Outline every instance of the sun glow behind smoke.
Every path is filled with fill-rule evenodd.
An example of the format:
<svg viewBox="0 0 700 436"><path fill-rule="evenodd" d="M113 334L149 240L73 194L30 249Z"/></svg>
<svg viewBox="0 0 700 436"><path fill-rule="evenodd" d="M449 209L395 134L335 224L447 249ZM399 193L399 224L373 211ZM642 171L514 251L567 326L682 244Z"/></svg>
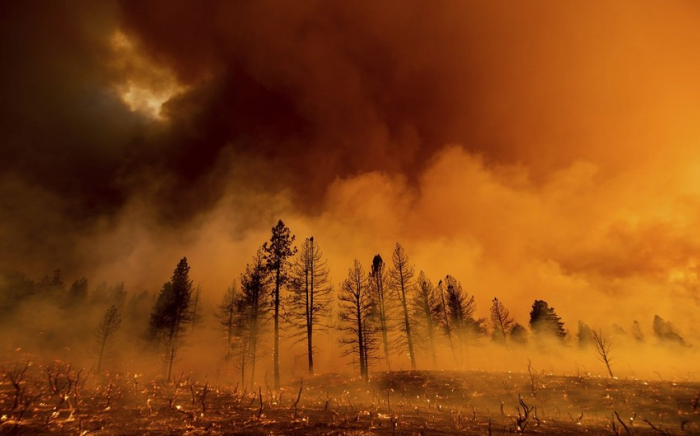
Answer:
<svg viewBox="0 0 700 436"><path fill-rule="evenodd" d="M137 44L130 40L128 36L121 31L117 30L112 37L111 42L114 57L112 63L113 68L120 73L120 79L115 83L114 88L122 102L133 112L137 112L151 119L162 121L166 118L162 112L162 108L170 99L184 91L185 87L179 84L174 74L167 68L161 65L139 52Z"/></svg>

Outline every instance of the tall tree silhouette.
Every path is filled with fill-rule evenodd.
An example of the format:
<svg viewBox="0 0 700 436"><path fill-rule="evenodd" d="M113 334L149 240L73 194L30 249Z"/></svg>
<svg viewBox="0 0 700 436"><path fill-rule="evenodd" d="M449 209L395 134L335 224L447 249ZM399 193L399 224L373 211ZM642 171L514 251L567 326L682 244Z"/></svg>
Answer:
<svg viewBox="0 0 700 436"><path fill-rule="evenodd" d="M586 348L594 344L594 331L589 325L582 321L579 321L578 324L576 337L580 348Z"/></svg>
<svg viewBox="0 0 700 436"><path fill-rule="evenodd" d="M468 340L479 335L485 334L484 319L475 319L473 316L476 310L476 304L474 296L464 292L460 282L452 276L448 275L445 279L446 310L449 321L449 329L453 340L456 339L456 347L459 352L459 364L464 354L464 348Z"/></svg>
<svg viewBox="0 0 700 436"><path fill-rule="evenodd" d="M66 303L67 306L73 306L71 307L79 306L86 302L88 294L88 281L84 276L82 278L75 280L69 289L67 294Z"/></svg>
<svg viewBox="0 0 700 436"><path fill-rule="evenodd" d="M556 313L553 307L549 307L548 303L543 300L535 300L530 313L530 327L535 336L540 337L553 337L563 339L567 333L564 328L564 324Z"/></svg>
<svg viewBox="0 0 700 436"><path fill-rule="evenodd" d="M452 322L449 312L448 298L446 288L447 286L441 279L438 283L437 291L438 297L438 303L433 309L439 324L448 340L448 343L455 363L458 363L458 359L455 347L455 341Z"/></svg>
<svg viewBox="0 0 700 436"><path fill-rule="evenodd" d="M390 271L391 283L400 302L403 316L403 321L400 325L403 333L403 339L408 352L411 363L411 369L416 370L416 360L414 350L413 334L412 330L409 303L412 296L414 272L414 268L409 263L409 259L401 245L398 242L392 254L392 259L393 267Z"/></svg>
<svg viewBox="0 0 700 436"><path fill-rule="evenodd" d="M106 282L101 282L94 289L90 298L90 305L102 306L115 304L118 308L122 308L126 300L126 296L127 292L124 288L124 283L120 282L109 286Z"/></svg>
<svg viewBox="0 0 700 436"><path fill-rule="evenodd" d="M610 353L612 345L611 339L607 335L603 334L602 330L592 330L592 339L595 349L597 356L601 362L605 364L611 379L612 378L615 378L611 369L612 360L610 356Z"/></svg>
<svg viewBox="0 0 700 436"><path fill-rule="evenodd" d="M675 326L670 322L665 321L664 319L655 314L653 322L653 333L660 342L670 344L674 344L682 346L687 346L687 344L683 337L677 332Z"/></svg>
<svg viewBox="0 0 700 436"><path fill-rule="evenodd" d="M266 242L263 246L266 267L272 277L273 289L272 293L273 305L273 324L274 342L273 346L274 384L276 390L280 388L279 347L280 295L281 288L285 285L289 278L288 273L290 266L289 258L296 253L296 249L293 245L295 237L285 225L282 220L279 220L276 226L272 227L272 235L269 243Z"/></svg>
<svg viewBox="0 0 700 436"><path fill-rule="evenodd" d="M202 303L200 298L201 296L201 285L198 285L194 290L192 294L191 313L191 320L190 324L191 328L191 332L195 332L194 331L195 326L201 323L201 319Z"/></svg>
<svg viewBox="0 0 700 436"><path fill-rule="evenodd" d="M61 269L56 269L51 276L44 276L36 288L39 295L45 298L63 302L67 296L63 275Z"/></svg>
<svg viewBox="0 0 700 436"><path fill-rule="evenodd" d="M390 351L393 348L389 336L391 317L390 313L391 305L385 280L385 265L380 255L378 254L374 256L370 275L370 281L373 297L376 303L375 312L377 319L377 326L382 336L382 343L384 356L388 369L391 370Z"/></svg>
<svg viewBox="0 0 700 436"><path fill-rule="evenodd" d="M528 342L528 333L526 328L519 323L515 322L511 329L510 334L510 338L512 342L522 345Z"/></svg>
<svg viewBox="0 0 700 436"><path fill-rule="evenodd" d="M166 347L165 359L168 367L167 374L167 381L171 379L173 363L182 344L182 337L191 318L191 302L193 287L189 275L190 268L185 257L180 260L174 271L171 281L164 284L159 294L151 314L149 328L150 337L158 340Z"/></svg>
<svg viewBox="0 0 700 436"><path fill-rule="evenodd" d="M121 325L121 317L116 306L112 305L105 313L101 321L95 331L96 351L98 356L97 373L101 372L103 362L104 358L110 354L112 350L112 346L117 332Z"/></svg>
<svg viewBox="0 0 700 436"><path fill-rule="evenodd" d="M258 347L263 327L268 316L270 306L266 303L270 282L267 268L264 262L264 252L261 248L253 258L253 262L247 265L245 273L241 275L241 296L235 303L237 320L235 326L235 333L238 339L236 349L242 378L245 378L245 369L248 365L251 370L250 384L254 385L256 364L259 352Z"/></svg>
<svg viewBox="0 0 700 436"><path fill-rule="evenodd" d="M375 305L375 300L371 294L366 274L359 261L355 259L353 265L349 270L347 279L342 282L338 295L339 303L339 329L344 333L339 342L347 348L343 355L356 355L359 364L361 377L367 382L368 378L370 358L374 357L376 346L376 338L377 330L372 321L372 315Z"/></svg>
<svg viewBox="0 0 700 436"><path fill-rule="evenodd" d="M514 319L511 317L509 312L502 303L497 298L493 298L492 304L490 312L492 328L493 328L493 336L494 340L499 341L506 342L507 338L510 334L512 328L515 323Z"/></svg>
<svg viewBox="0 0 700 436"><path fill-rule="evenodd" d="M439 321L438 317L439 313L437 309L439 306L438 297L432 284L423 271L420 271L417 281L418 281L417 291L414 297L415 317L418 328L418 337L432 358L433 367L437 367L435 328Z"/></svg>
<svg viewBox="0 0 700 436"><path fill-rule="evenodd" d="M240 296L240 289L235 280L225 291L219 304L217 304L216 309L215 316L223 330L227 351L227 355L229 354L235 339L236 316L237 312L236 307L237 302Z"/></svg>
<svg viewBox="0 0 700 436"><path fill-rule="evenodd" d="M290 286L291 294L287 308L288 318L294 328L298 330L301 340L305 340L307 352L309 374L313 374L314 368L314 331L323 328L322 319L329 313L330 295L332 288L329 281L329 272L318 243L312 237L306 239L300 248L295 258L291 271L291 277Z"/></svg>
<svg viewBox="0 0 700 436"><path fill-rule="evenodd" d="M635 340L636 341L640 343L644 342L645 338L643 333L641 329L641 326L638 320L634 320L632 326L632 335Z"/></svg>

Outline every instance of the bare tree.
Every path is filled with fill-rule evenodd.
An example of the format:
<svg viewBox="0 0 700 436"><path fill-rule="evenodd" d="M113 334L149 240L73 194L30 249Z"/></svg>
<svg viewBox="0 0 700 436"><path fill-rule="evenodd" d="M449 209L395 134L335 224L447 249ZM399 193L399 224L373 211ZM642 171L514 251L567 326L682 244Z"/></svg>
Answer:
<svg viewBox="0 0 700 436"><path fill-rule="evenodd" d="M595 331L595 329L592 333L593 342L597 356L598 356L599 360L605 364L611 378L614 378L613 373L611 369L611 360L610 356L611 344L611 340L604 336L601 330Z"/></svg>
<svg viewBox="0 0 700 436"><path fill-rule="evenodd" d="M274 286L272 293L273 307L273 322L274 334L273 357L274 386L277 391L280 386L279 349L279 327L281 300L280 295L281 289L287 282L289 277L288 272L290 267L289 258L296 253L296 249L293 245L295 238L291 233L289 228L280 219L275 227L272 228L272 235L268 245L267 241L263 246L264 256L268 272L272 275L272 279Z"/></svg>
<svg viewBox="0 0 700 436"><path fill-rule="evenodd" d="M439 305L434 287L423 271L418 274L418 284L417 291L414 297L414 304L418 330L417 336L424 344L432 358L433 367L437 367L436 348L435 327L438 323L436 309Z"/></svg>
<svg viewBox="0 0 700 436"><path fill-rule="evenodd" d="M329 314L330 295L332 288L330 284L328 268L318 244L311 238L306 239L299 249L292 267L290 284L291 296L287 306L288 319L306 344L309 374L313 375L314 367L314 331L325 328L321 320Z"/></svg>
<svg viewBox="0 0 700 436"><path fill-rule="evenodd" d="M494 298L492 303L491 312L491 322L493 329L493 336L495 340L506 342L508 336L515 323L514 319L510 315L509 311L505 307L497 298Z"/></svg>
<svg viewBox="0 0 700 436"><path fill-rule="evenodd" d="M405 343L410 359L412 369L416 370L416 362L414 350L413 334L410 321L409 300L411 297L413 286L414 268L409 263L408 257L401 245L398 242L392 254L392 259L393 267L390 271L391 283L397 295L400 302L403 316L403 322L400 327L403 332Z"/></svg>
<svg viewBox="0 0 700 436"><path fill-rule="evenodd" d="M341 283L339 295L339 329L344 333L339 342L347 348L343 355L356 355L359 364L361 377L368 381L369 362L376 349L376 341L375 337L377 330L371 320L375 305L375 301L371 295L366 274L359 261L355 260L353 266L349 269L347 279Z"/></svg>
<svg viewBox="0 0 700 436"><path fill-rule="evenodd" d="M105 313L101 321L95 331L96 349L98 357L97 373L101 372L103 361L106 356L110 354L112 345L113 345L116 334L121 325L121 316L116 306L112 305Z"/></svg>
<svg viewBox="0 0 700 436"><path fill-rule="evenodd" d="M391 370L390 351L393 347L389 338L389 332L391 327L390 322L390 301L387 295L387 288L385 280L385 265L380 255L378 254L373 257L372 267L370 275L370 282L373 297L376 303L375 312L377 319L377 325L382 337L382 341L384 356L388 369Z"/></svg>

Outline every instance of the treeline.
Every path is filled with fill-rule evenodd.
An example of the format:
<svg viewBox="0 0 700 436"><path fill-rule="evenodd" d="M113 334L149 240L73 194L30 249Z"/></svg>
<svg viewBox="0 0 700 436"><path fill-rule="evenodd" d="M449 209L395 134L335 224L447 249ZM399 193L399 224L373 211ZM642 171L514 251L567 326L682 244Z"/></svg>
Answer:
<svg viewBox="0 0 700 436"><path fill-rule="evenodd" d="M487 318L478 318L476 297L467 292L457 278L449 274L434 284L422 270L417 272L404 248L398 242L386 260L378 253L367 264L355 259L337 288L331 283L329 267L318 242L312 236L299 243L281 219L272 229L270 239L259 247L240 276L224 291L212 317L203 307L200 288L193 285L187 258L180 259L169 282L164 283L157 296L144 292L128 294L122 284L110 285L103 283L90 292L87 279L80 278L67 287L59 270L35 283L20 273L3 273L0 285L0 313L7 322L17 313L35 313L38 306L51 307L54 312L39 311L41 316L68 317L77 328L60 330L67 338L37 320L23 319L23 328L33 329L44 345L56 347L89 342L98 373L115 351L114 343L119 335L140 339L150 349L158 349L166 366L164 374L171 380L173 367L195 326L205 318L214 318L222 337L226 360L235 366L241 386L253 385L261 356L271 353L275 388L280 388L280 339L286 340L285 351L292 340L303 345L308 373L314 374L319 332L332 334L343 355L351 358L363 378L367 379L372 368L390 369L408 364L412 368L467 367L470 346L493 343L506 347L521 347L530 342L537 344L577 344L581 347L593 346L602 333L579 320L576 334L570 334L553 307L543 300L534 300L526 325L517 322L499 298L492 298ZM661 342L686 347L687 343L672 324L655 315L652 325L654 337ZM641 323L635 321L628 332L617 324L604 334L645 342Z"/></svg>
<svg viewBox="0 0 700 436"><path fill-rule="evenodd" d="M97 362L100 348L105 354L110 355L112 340L100 345L100 323L110 310L117 312L122 337L142 337L144 333L143 319L147 318L153 303L153 294L146 291L128 292L123 283L110 284L103 282L91 287L87 278L81 277L70 283L66 283L61 270L56 270L36 282L20 272L2 270L0 274L0 326L5 333L5 341L16 348L37 349L49 353L55 353L69 351L94 356ZM109 333L109 340L116 335Z"/></svg>
<svg viewBox="0 0 700 436"><path fill-rule="evenodd" d="M227 356L237 368L242 386L254 382L257 363L262 353L272 348L274 381L279 388L279 363L280 325L284 326L286 337L303 342L309 373L314 373L315 340L317 332L330 330L338 333L343 356L350 356L363 378L368 379L370 368L382 364L384 369L391 370L394 359L408 358L412 369L419 368L419 360L423 359L423 367L438 367L439 350L448 347L454 366L465 367L469 346L494 342L507 347L522 346L528 342L569 344L576 341L582 348L594 344L595 331L581 321L576 336L570 335L554 308L543 300L534 300L526 328L514 319L504 304L495 297L491 302L488 319L476 317L477 307L475 296L468 293L454 276L447 275L435 285L423 271L416 271L403 247L397 243L387 263L379 254L374 256L366 271L360 260L355 260L336 290L329 281L329 271L319 244L313 237L306 238L298 248L289 228L280 220L272 230L271 238L258 249L238 281L226 290L217 311L217 317L225 333ZM672 324L656 316L653 323L654 336L661 342L687 346ZM639 322L635 320L631 333L636 341L643 342L644 338ZM620 336L628 334L620 327L615 325L611 334Z"/></svg>

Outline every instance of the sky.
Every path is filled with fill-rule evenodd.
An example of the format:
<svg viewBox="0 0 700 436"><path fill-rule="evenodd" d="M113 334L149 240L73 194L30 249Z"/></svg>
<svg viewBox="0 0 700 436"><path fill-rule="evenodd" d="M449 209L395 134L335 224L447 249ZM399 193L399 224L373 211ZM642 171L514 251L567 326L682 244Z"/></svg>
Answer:
<svg viewBox="0 0 700 436"><path fill-rule="evenodd" d="M547 299L572 330L579 319L601 324L615 322L627 329L636 318L649 330L654 313L671 320L690 336L700 336L692 321L700 307L698 268L700 248L700 56L700 5L693 2L516 1L357 1L77 1L67 2L5 2L0 5L0 242L0 268L21 270L35 279L61 268L67 277L126 282L128 289L158 290L183 255L189 258L193 277L211 299L218 299L269 235L276 221L282 218L299 240L313 235L328 259L334 285L343 281L354 257L368 265L376 252L388 259L396 241L402 243L415 266L435 282L450 273L476 298L482 317L496 295L524 325L533 299Z"/></svg>

